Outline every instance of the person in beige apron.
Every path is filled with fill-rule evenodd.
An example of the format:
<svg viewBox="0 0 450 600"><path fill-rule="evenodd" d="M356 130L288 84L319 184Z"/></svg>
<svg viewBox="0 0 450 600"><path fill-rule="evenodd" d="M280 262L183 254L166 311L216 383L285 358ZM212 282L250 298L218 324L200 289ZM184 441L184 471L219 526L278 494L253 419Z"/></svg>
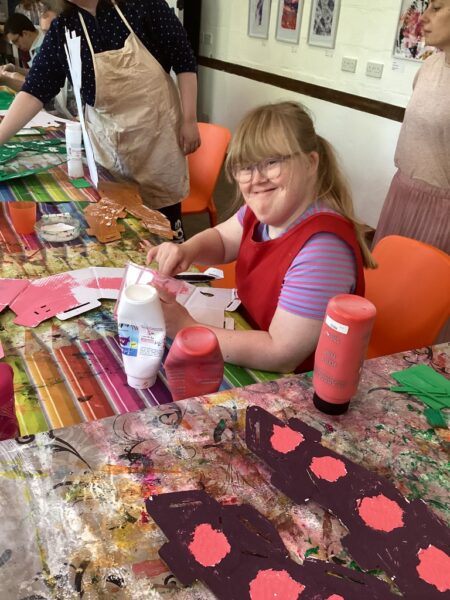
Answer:
<svg viewBox="0 0 450 600"><path fill-rule="evenodd" d="M200 142L196 117L197 84L192 52L182 26L164 0L128 0L119 7L114 0L74 0L64 4L64 10L51 26L38 59L28 75L22 90L17 96L0 126L0 144L4 143L38 112L45 103L56 96L63 84L68 71L64 49L65 30L77 30L82 38L83 78L86 124L92 143L96 160L118 178L138 182L145 204L167 215L174 229L179 228L178 238L182 238L181 215L181 200L188 194L189 186L186 154L195 151ZM98 42L84 11L91 14L96 21L100 44L97 54L93 51ZM176 70L179 90L167 72L172 67ZM102 34L112 36L102 40Z"/></svg>
<svg viewBox="0 0 450 600"><path fill-rule="evenodd" d="M85 112L86 127L93 147L95 160L119 179L133 180L139 184L144 203L151 208L158 209L179 203L189 192L187 161L178 143L178 134L181 122L181 110L178 92L172 79L134 33L119 7L112 3L130 32L123 48L95 54L82 14L79 16L92 57L95 73L96 95L94 108L86 103ZM182 237L179 230L176 237Z"/></svg>

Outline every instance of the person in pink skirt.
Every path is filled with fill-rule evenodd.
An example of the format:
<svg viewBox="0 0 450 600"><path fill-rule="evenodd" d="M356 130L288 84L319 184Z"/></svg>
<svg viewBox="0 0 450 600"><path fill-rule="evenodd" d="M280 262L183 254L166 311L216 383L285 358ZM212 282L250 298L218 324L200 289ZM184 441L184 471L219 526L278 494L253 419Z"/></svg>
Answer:
<svg viewBox="0 0 450 600"><path fill-rule="evenodd" d="M422 241L450 253L450 0L432 0L421 17L426 44L440 48L440 52L429 57L418 72L414 81L412 97L407 107L396 150L395 163L398 169L393 179L381 213L374 240L374 244L387 235L396 234Z"/></svg>

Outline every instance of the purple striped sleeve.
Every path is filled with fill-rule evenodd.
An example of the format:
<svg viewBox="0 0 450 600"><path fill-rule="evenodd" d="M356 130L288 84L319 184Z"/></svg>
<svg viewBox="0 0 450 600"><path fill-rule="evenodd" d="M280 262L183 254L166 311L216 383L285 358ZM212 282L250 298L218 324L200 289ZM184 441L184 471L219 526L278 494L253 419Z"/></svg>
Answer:
<svg viewBox="0 0 450 600"><path fill-rule="evenodd" d="M294 260L286 274L278 302L279 307L293 314L312 319L323 320L329 299L338 294L353 292L356 284L356 261L352 250L345 242L335 235L330 233L320 233L311 237Z"/></svg>

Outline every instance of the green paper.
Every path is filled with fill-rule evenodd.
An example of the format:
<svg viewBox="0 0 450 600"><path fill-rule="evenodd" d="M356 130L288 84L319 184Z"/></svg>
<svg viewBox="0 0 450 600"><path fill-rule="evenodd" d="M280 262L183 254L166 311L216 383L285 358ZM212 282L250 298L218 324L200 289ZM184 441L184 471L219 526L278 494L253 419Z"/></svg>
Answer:
<svg viewBox="0 0 450 600"><path fill-rule="evenodd" d="M53 139L51 140L35 140L19 142L9 142L0 146L0 164L4 164L14 159L20 154L25 152L29 153L36 153L41 155L47 153L66 153L65 145L63 145L63 140L59 139Z"/></svg>
<svg viewBox="0 0 450 600"><path fill-rule="evenodd" d="M396 380L400 385L390 387L393 392L406 393L414 396L426 405L424 413L428 423L433 427L447 427L447 423L445 418L441 411L446 408L450 408L450 381L430 367L426 365L416 365L405 370L391 374L392 378Z"/></svg>
<svg viewBox="0 0 450 600"><path fill-rule="evenodd" d="M0 94L0 110L8 110L13 101L15 96L11 93L7 91L1 89Z"/></svg>
<svg viewBox="0 0 450 600"><path fill-rule="evenodd" d="M427 408L423 411L429 425L433 427L438 427L445 428L447 427L447 423L445 418L441 411L430 408Z"/></svg>
<svg viewBox="0 0 450 600"><path fill-rule="evenodd" d="M80 189L81 188L85 188L92 187L91 183L89 182L84 178L80 178L78 179L70 179L71 184L76 188Z"/></svg>

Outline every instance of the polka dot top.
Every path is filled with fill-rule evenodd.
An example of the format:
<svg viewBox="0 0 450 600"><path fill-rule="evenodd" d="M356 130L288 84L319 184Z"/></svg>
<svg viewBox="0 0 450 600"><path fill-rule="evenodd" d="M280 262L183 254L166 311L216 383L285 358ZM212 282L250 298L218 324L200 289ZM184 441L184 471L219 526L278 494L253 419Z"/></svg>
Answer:
<svg viewBox="0 0 450 600"><path fill-rule="evenodd" d="M128 29L112 4L104 0L100 0L97 7L96 16L74 5L54 20L34 61L22 89L40 100L45 104L57 95L64 84L66 76L71 79L64 48L66 27L81 37L82 83L81 91L84 102L93 106L95 102L95 77L91 54L79 19L78 12L82 13L91 41L95 53L122 48L129 34ZM165 0L124 0L118 4L129 24L144 45L168 73L172 67L175 73L196 72L196 61L183 26Z"/></svg>

